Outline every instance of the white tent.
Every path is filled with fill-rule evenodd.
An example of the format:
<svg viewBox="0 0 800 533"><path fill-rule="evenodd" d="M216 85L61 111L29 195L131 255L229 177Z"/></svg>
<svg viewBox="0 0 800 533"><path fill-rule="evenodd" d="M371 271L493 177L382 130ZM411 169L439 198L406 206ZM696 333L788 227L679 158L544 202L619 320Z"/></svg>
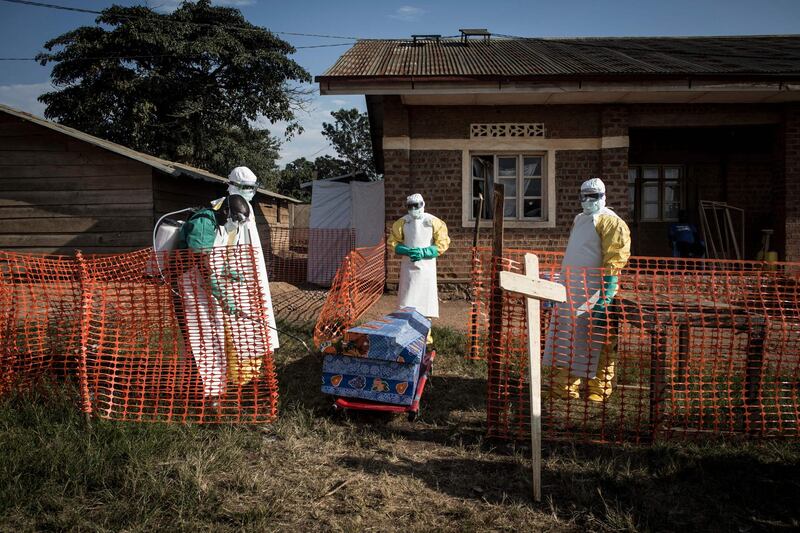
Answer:
<svg viewBox="0 0 800 533"><path fill-rule="evenodd" d="M343 230L353 230L356 248L372 246L377 245L384 237L385 212L384 185L383 181L366 182L362 181L340 181L349 177L342 177L323 180L312 181L312 198L309 228L308 270L307 277L309 282L325 286L330 285L338 267L351 248L351 233Z"/></svg>

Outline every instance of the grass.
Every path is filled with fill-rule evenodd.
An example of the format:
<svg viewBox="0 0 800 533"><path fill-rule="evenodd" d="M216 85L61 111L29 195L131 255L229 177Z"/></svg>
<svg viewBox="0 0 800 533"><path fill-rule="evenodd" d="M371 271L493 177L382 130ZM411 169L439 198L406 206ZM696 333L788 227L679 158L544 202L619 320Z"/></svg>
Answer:
<svg viewBox="0 0 800 533"><path fill-rule="evenodd" d="M484 440L485 363L463 360L463 338L452 330L434 330L438 353L436 365L418 422L369 414L333 415L329 398L318 392L320 361L287 336L278 355L282 416L270 426L188 426L113 422L94 419L87 427L67 389L43 386L0 402L0 531L370 531L505 531L536 530L577 531L788 531L800 528L800 444L795 442L684 444L661 444L650 447L563 444L544 441L543 476L545 502L535 505L530 502L530 463L525 448ZM289 332L308 338L310 331L296 328Z"/></svg>

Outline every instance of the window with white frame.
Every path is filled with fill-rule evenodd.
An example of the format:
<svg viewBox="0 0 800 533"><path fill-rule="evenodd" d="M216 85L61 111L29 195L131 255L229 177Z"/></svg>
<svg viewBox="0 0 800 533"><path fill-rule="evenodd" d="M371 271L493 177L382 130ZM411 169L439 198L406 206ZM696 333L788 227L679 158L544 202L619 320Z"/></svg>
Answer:
<svg viewBox="0 0 800 533"><path fill-rule="evenodd" d="M470 220L475 220L479 207L479 194L483 194L484 200L481 218L488 219L493 218L493 189L496 182L504 186L504 200L503 215L505 220L530 221L541 221L547 219L546 200L545 158L543 154L477 154L471 154L471 205Z"/></svg>
<svg viewBox="0 0 800 533"><path fill-rule="evenodd" d="M674 221L678 220L680 211L683 207L682 185L683 179L683 167L676 165L635 165L629 167L628 177L629 195L629 203L632 219L644 222Z"/></svg>

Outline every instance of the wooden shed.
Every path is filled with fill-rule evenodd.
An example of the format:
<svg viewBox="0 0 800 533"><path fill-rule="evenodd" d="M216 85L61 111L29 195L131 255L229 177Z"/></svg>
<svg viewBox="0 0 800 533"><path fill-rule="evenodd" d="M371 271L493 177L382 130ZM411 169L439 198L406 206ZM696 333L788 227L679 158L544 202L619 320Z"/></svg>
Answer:
<svg viewBox="0 0 800 533"><path fill-rule="evenodd" d="M203 205L226 194L227 179L204 170L154 157L0 104L0 249L36 253L70 254L79 249L86 253L117 253L150 246L154 221L164 213L186 207ZM253 202L262 239L269 239L270 229L289 227L289 205L300 204L298 200L260 188Z"/></svg>

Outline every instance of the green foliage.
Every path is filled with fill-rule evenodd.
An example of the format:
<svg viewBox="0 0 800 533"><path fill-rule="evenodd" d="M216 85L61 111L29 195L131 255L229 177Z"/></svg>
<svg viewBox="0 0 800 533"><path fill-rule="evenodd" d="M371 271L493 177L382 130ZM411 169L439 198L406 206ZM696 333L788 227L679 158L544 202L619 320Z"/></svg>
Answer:
<svg viewBox="0 0 800 533"><path fill-rule="evenodd" d="M294 48L268 31L250 24L237 9L212 6L209 0L200 0L196 3L185 2L171 14L160 14L145 6L127 7L111 6L96 19L97 25L80 27L47 42L38 59L43 65L53 61L52 82L59 90L41 95L47 117L92 134L153 155L203 168L225 176L234 165L246 165L262 178L266 187L275 181L278 142L265 130L258 130L251 125L261 115L272 121L288 121L290 133L298 130L293 111L302 100L302 93L291 85L311 81L309 73L289 57Z"/></svg>
<svg viewBox="0 0 800 533"><path fill-rule="evenodd" d="M327 155L316 158L313 162L304 158L297 159L286 165L277 178L276 191L304 201L311 201L311 188L304 189L299 186L305 182L359 172L363 172L373 179L380 179L375 170L372 150L368 116L354 108L330 112L335 123L323 123L323 134L335 149L338 157Z"/></svg>
<svg viewBox="0 0 800 533"><path fill-rule="evenodd" d="M368 115L354 109L340 109L331 113L335 123L323 123L323 134L333 146L339 158L345 163L346 173L363 171L372 178L377 178L373 156Z"/></svg>
<svg viewBox="0 0 800 533"><path fill-rule="evenodd" d="M310 188L301 188L301 184L305 182L312 181L316 177L315 172L314 163L304 158L300 158L286 164L285 168L280 172L275 191L292 197L305 202L311 201L311 192Z"/></svg>

